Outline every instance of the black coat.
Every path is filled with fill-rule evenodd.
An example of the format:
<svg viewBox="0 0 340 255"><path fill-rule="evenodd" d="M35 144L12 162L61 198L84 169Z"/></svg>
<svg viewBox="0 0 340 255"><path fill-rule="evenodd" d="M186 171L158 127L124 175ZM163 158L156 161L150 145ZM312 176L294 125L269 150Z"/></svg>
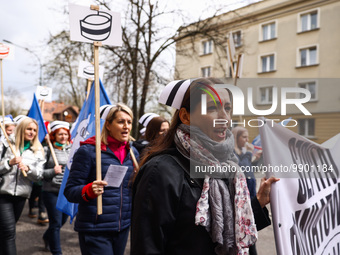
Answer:
<svg viewBox="0 0 340 255"><path fill-rule="evenodd" d="M187 161L175 148L166 153L153 158L145 165L140 170L135 181L134 188L131 229L131 255L142 254L167 254L171 255L182 254L200 254L205 255L214 254L214 245L208 233L203 226L195 226L195 216L196 204L201 194L202 189L201 184L195 180L191 179L186 166L181 165Z"/></svg>
<svg viewBox="0 0 340 255"><path fill-rule="evenodd" d="M214 249L215 246L204 227L195 225L195 214L197 202L201 194L203 179L190 179L189 168L190 170L189 161L182 156L176 149L171 149L162 154L154 157L145 164L139 172L135 181L133 191L133 200L131 230L131 255L152 254L167 254L171 255L182 254L204 255L215 254ZM257 200L253 203L256 208L256 212L260 215L257 220L261 219L264 213L261 209ZM266 224L261 224L262 228Z"/></svg>

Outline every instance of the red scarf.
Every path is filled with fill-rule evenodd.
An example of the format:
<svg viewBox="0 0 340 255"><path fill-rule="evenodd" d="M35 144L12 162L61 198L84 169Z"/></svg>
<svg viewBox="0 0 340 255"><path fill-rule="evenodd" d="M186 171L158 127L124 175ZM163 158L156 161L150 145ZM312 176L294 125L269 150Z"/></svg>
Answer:
<svg viewBox="0 0 340 255"><path fill-rule="evenodd" d="M129 148L129 143L125 141L126 142L121 142L110 136L108 136L107 139L108 145L107 145L111 150L117 157L120 161L122 164L127 154L127 152Z"/></svg>
<svg viewBox="0 0 340 255"><path fill-rule="evenodd" d="M120 161L122 164L130 148L128 142L121 142L112 137L108 135L107 138L108 145L105 145L102 141L101 146L101 151L107 151L107 147L111 149L111 150L117 157ZM95 136L93 136L86 140L87 141L80 142L80 145L89 144L96 146L95 145Z"/></svg>

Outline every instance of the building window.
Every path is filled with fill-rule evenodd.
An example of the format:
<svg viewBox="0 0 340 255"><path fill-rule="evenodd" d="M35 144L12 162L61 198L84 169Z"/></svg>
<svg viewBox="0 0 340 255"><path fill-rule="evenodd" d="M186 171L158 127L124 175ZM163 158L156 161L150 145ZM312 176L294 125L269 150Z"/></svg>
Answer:
<svg viewBox="0 0 340 255"><path fill-rule="evenodd" d="M275 69L275 61L274 54L270 55L264 56L261 56L261 72L267 72L274 71Z"/></svg>
<svg viewBox="0 0 340 255"><path fill-rule="evenodd" d="M262 34L261 38L261 42L262 41L270 40L276 38L276 22L270 22L272 23L263 24L261 27Z"/></svg>
<svg viewBox="0 0 340 255"><path fill-rule="evenodd" d="M315 119L299 119L298 122L298 131L300 135L307 137L315 137Z"/></svg>
<svg viewBox="0 0 340 255"><path fill-rule="evenodd" d="M319 27L318 22L319 17L318 16L318 10L313 10L313 11L305 13L299 14L299 22L300 28L299 26L299 31L302 32L313 30L318 28Z"/></svg>
<svg viewBox="0 0 340 255"><path fill-rule="evenodd" d="M299 51L300 57L300 66L305 66L316 65L317 63L317 48L316 46L312 46L314 47L300 49Z"/></svg>
<svg viewBox="0 0 340 255"><path fill-rule="evenodd" d="M302 88L309 90L311 94L311 101L313 101L317 100L317 91L316 82L314 81L310 81L312 82L306 82L298 83L298 85L301 89ZM300 98L303 98L304 96L301 92L300 94Z"/></svg>
<svg viewBox="0 0 340 255"><path fill-rule="evenodd" d="M272 103L273 89L273 87L263 87L261 88L260 89L260 98L259 103L262 104L268 104Z"/></svg>
<svg viewBox="0 0 340 255"><path fill-rule="evenodd" d="M232 34L235 46L235 47L239 47L242 46L242 42L241 38L242 40L241 35L241 31L235 31L237 32L233 32Z"/></svg>
<svg viewBox="0 0 340 255"><path fill-rule="evenodd" d="M210 77L211 75L211 67L209 66L210 67L205 67L201 68L202 77Z"/></svg>
<svg viewBox="0 0 340 255"><path fill-rule="evenodd" d="M209 54L212 53L212 47L213 43L212 40L208 40L210 41L206 41L202 42L203 55Z"/></svg>

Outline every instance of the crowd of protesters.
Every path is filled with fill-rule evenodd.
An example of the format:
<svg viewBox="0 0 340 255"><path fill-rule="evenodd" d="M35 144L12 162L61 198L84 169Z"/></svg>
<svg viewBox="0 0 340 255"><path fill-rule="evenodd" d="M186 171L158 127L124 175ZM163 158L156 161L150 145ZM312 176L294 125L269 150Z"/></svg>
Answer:
<svg viewBox="0 0 340 255"><path fill-rule="evenodd" d="M245 164L255 164L261 158L261 151L256 152L248 142L248 131L236 128L232 130L227 124L213 126L213 119L231 119L232 112L230 92L226 89L211 90L211 86L222 82L214 78L202 78L194 80L175 81L168 84L161 93L159 102L175 109L171 122L155 113L146 113L138 121L144 127L138 140L130 136L134 116L130 108L122 103L101 107L101 118L105 121L100 135L101 181L96 178L96 137L90 137L80 144L72 159L72 164L63 195L70 201L79 205L74 228L78 235L81 254L102 254L123 255L129 235L131 235L131 255L144 254L256 254L257 232L271 224L266 206L269 202L270 185L278 178L263 179L257 191L254 173L243 172L206 174L202 176L191 176L191 169L198 165L239 167ZM6 133L1 137L0 152L0 254L16 254L16 223L20 217L27 199L31 197L29 205L29 217L38 217L38 223L48 225L42 239L42 245L47 253L62 254L62 245L60 241L60 230L69 217L56 208L59 192L72 144L69 123L57 120L48 125L49 133L42 145L38 139L38 124L34 119L20 115L13 119L7 117L1 121ZM214 96L206 100L207 110L205 114L201 113L201 93L207 90ZM102 214L97 213L98 196L102 200ZM35 212L36 199L39 205L39 213Z"/></svg>

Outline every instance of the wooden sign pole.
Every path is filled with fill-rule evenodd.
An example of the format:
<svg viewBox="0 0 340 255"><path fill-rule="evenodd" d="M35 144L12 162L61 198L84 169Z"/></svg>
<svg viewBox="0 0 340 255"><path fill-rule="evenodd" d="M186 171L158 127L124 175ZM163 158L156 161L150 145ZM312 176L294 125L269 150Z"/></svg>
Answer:
<svg viewBox="0 0 340 255"><path fill-rule="evenodd" d="M95 88L95 126L96 148L96 180L100 180L102 179L101 170L101 148L100 121L100 97L99 76L99 47L103 45L102 44L101 42L95 42L93 43L94 47L94 66ZM97 196L97 215L101 215L102 213L102 195Z"/></svg>
<svg viewBox="0 0 340 255"><path fill-rule="evenodd" d="M59 166L58 159L57 161L56 155L49 137L49 134L47 134L45 138L47 142L51 152L51 155L56 166ZM39 100L39 106L42 113L43 113L44 107L44 99L40 99L42 100Z"/></svg>
<svg viewBox="0 0 340 255"><path fill-rule="evenodd" d="M241 56L241 55L240 53L237 57L236 73L235 76L234 85L237 86L237 80L239 77L238 73L239 71L239 67Z"/></svg>
<svg viewBox="0 0 340 255"><path fill-rule="evenodd" d="M241 54L238 54L237 58L236 69L236 73L234 77L232 78L235 78L234 83L235 86L237 86L237 79L239 78L238 71L239 73L239 68L241 56ZM239 118L240 122L244 121L243 120L242 115L240 115Z"/></svg>
<svg viewBox="0 0 340 255"><path fill-rule="evenodd" d="M2 114L3 120L4 122L5 112L4 97L3 79L3 70L2 59L0 59L0 63L1 75L1 96L2 100L1 98L2 102Z"/></svg>
<svg viewBox="0 0 340 255"><path fill-rule="evenodd" d="M86 99L87 101L90 91L92 82L94 82L90 79L87 79L87 90Z"/></svg>
<svg viewBox="0 0 340 255"><path fill-rule="evenodd" d="M233 62L233 58L230 45L230 38L228 38L227 41L229 55L230 59L231 65L232 78L233 78L235 77L234 72Z"/></svg>
<svg viewBox="0 0 340 255"><path fill-rule="evenodd" d="M43 116L44 106L44 100L42 100L40 108L41 108L41 112Z"/></svg>
<svg viewBox="0 0 340 255"><path fill-rule="evenodd" d="M5 113L4 98L3 81L3 74L2 59L0 59L1 78L1 88L2 106L2 111L3 123L5 119ZM12 145L11 141L9 139L5 129L1 122L0 123L0 127L6 139L11 150L15 157L17 156L16 152ZM23 170L21 170L24 177L27 177L27 173Z"/></svg>
<svg viewBox="0 0 340 255"><path fill-rule="evenodd" d="M52 144L50 140L49 135L47 135L46 138L47 142L51 152L51 155L56 166L59 166L58 160L57 160L55 152Z"/></svg>

